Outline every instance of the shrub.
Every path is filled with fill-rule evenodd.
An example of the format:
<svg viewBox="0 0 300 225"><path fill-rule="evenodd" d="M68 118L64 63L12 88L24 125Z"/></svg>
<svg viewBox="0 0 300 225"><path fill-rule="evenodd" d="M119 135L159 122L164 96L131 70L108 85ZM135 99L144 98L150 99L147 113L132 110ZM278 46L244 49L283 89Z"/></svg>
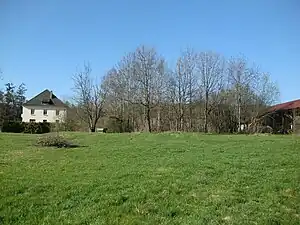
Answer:
<svg viewBox="0 0 300 225"><path fill-rule="evenodd" d="M36 134L38 130L37 129L37 124L35 123L29 122L31 123L24 123L24 133L29 133Z"/></svg>
<svg viewBox="0 0 300 225"><path fill-rule="evenodd" d="M55 135L49 135L43 136L39 138L38 137L37 144L42 146L45 147L51 147L64 148L68 148L75 147L77 146L73 144L69 141L63 137L57 134L53 134Z"/></svg>
<svg viewBox="0 0 300 225"><path fill-rule="evenodd" d="M24 131L24 124L22 122L16 121L7 121L3 123L2 128L2 132L19 133L25 132Z"/></svg>
<svg viewBox="0 0 300 225"><path fill-rule="evenodd" d="M44 123L39 123L41 133L49 133L51 130L51 124L46 122L42 122Z"/></svg>
<svg viewBox="0 0 300 225"><path fill-rule="evenodd" d="M34 123L30 122L28 123L24 123L24 133L39 134L45 133L49 133L51 130L51 124L46 122L40 123Z"/></svg>
<svg viewBox="0 0 300 225"><path fill-rule="evenodd" d="M46 122L40 123L27 122L13 121L5 121L2 126L1 132L20 133L27 133L36 134L49 133L51 130L51 124Z"/></svg>

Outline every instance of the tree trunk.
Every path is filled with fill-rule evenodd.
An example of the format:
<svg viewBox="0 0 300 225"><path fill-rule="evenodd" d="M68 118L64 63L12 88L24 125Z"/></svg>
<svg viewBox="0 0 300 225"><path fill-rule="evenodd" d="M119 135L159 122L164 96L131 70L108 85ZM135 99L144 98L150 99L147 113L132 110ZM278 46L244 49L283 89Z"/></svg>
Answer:
<svg viewBox="0 0 300 225"><path fill-rule="evenodd" d="M189 121L189 130L190 132L193 131L193 126L192 122L193 124L192 119L192 111L191 102L189 105L189 118L190 116Z"/></svg>
<svg viewBox="0 0 300 225"><path fill-rule="evenodd" d="M184 125L183 122L184 124L183 118L184 116L183 107L181 103L180 110L180 131L183 131L184 130L183 125Z"/></svg>
<svg viewBox="0 0 300 225"><path fill-rule="evenodd" d="M241 105L240 100L239 98L238 109L238 132L242 131L241 130Z"/></svg>
<svg viewBox="0 0 300 225"><path fill-rule="evenodd" d="M158 110L157 119L157 129L160 133L161 131L161 126L160 122L161 118L161 114L160 110L161 110L159 106Z"/></svg>
<svg viewBox="0 0 300 225"><path fill-rule="evenodd" d="M91 123L90 130L91 132L95 132L96 131L97 121L99 120L96 119L95 121Z"/></svg>
<svg viewBox="0 0 300 225"><path fill-rule="evenodd" d="M125 132L131 132L130 124L130 120L128 116L127 123L127 127L125 128Z"/></svg>
<svg viewBox="0 0 300 225"><path fill-rule="evenodd" d="M205 97L205 115L204 128L204 132L207 133L208 133L208 92L206 92Z"/></svg>
<svg viewBox="0 0 300 225"><path fill-rule="evenodd" d="M194 130L193 129L192 118L192 84L191 79L190 77L189 86L189 123L190 121L189 126L190 131Z"/></svg>
<svg viewBox="0 0 300 225"><path fill-rule="evenodd" d="M151 121L150 107L147 107L147 115L145 116L147 116L148 130L150 132L152 132Z"/></svg>
<svg viewBox="0 0 300 225"><path fill-rule="evenodd" d="M169 104L168 108L168 112L169 126L169 130L172 130L173 128L173 115L171 113L171 107Z"/></svg>

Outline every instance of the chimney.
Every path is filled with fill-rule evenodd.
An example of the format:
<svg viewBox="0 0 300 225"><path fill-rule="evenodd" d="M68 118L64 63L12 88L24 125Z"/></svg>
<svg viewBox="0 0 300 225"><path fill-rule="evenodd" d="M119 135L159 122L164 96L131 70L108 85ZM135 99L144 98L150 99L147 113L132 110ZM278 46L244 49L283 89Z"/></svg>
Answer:
<svg viewBox="0 0 300 225"><path fill-rule="evenodd" d="M51 89L50 94L50 99L52 99L52 98L53 93Z"/></svg>

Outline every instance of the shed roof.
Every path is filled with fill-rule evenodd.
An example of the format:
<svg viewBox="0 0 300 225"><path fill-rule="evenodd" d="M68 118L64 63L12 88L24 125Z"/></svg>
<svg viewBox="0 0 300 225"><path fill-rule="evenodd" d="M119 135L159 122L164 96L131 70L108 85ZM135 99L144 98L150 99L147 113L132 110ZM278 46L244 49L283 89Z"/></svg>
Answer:
<svg viewBox="0 0 300 225"><path fill-rule="evenodd" d="M287 110L300 108L300 99L292 101L291 101L275 105L271 107L267 110L268 113L273 112L279 111L282 110Z"/></svg>

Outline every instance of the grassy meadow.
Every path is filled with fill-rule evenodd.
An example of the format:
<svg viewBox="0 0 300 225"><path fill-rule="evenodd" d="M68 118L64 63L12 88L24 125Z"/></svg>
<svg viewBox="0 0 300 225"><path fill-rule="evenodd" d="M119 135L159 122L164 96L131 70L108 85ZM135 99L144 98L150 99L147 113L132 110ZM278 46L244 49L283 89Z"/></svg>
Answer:
<svg viewBox="0 0 300 225"><path fill-rule="evenodd" d="M69 149L43 148L35 145L37 135L14 134L0 134L0 224L22 224L26 225L45 224L129 224L194 224L264 224L269 225L290 224L300 224L300 138L291 136L205 135L189 133L137 134L109 134L67 133L63 134L81 147Z"/></svg>

